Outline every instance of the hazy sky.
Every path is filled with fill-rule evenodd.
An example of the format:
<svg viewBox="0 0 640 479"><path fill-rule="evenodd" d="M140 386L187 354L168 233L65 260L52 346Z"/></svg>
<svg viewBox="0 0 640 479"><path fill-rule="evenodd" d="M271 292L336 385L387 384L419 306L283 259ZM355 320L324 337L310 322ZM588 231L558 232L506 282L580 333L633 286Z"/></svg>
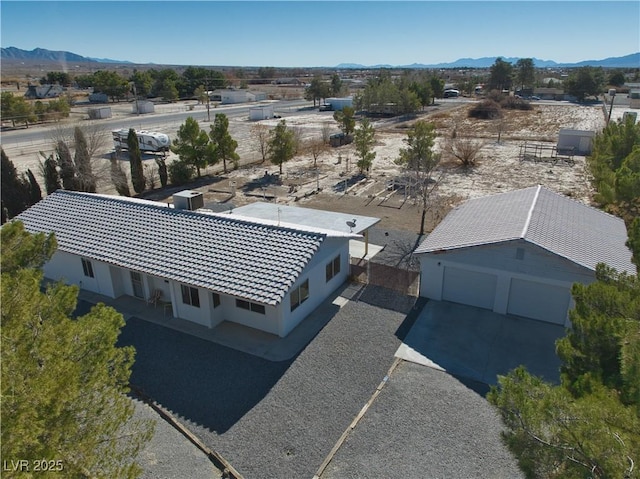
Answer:
<svg viewBox="0 0 640 479"><path fill-rule="evenodd" d="M162 1L121 2L99 1L38 2L2 0L0 4L2 48L12 46L27 50L38 48L68 51L89 57L122 60L133 62L184 65L277 66L334 66L340 63L381 64L401 65L415 63L431 64L484 56L531 57L559 62L570 62L628 55L640 51L640 1L588 1L549 2L535 1L429 1L367 1L345 2L323 1L244 1L226 2L204 1L186 2Z"/></svg>

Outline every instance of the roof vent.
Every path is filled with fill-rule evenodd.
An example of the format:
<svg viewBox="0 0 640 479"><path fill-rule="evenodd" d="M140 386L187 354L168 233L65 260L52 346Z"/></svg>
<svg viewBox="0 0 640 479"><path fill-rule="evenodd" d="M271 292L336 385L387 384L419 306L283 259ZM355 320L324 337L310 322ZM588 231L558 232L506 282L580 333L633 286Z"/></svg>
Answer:
<svg viewBox="0 0 640 479"><path fill-rule="evenodd" d="M194 211L200 208L204 208L204 198L203 193L195 191L189 190L184 190L173 195L173 204L176 209L180 209Z"/></svg>

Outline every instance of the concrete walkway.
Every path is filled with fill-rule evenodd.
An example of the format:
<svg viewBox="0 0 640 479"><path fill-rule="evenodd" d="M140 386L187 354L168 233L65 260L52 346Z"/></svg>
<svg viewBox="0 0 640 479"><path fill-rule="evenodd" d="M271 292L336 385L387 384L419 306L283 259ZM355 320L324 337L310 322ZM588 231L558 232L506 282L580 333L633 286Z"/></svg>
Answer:
<svg viewBox="0 0 640 479"><path fill-rule="evenodd" d="M566 334L564 327L535 320L497 314L487 310L448 302L429 301L395 354L399 358L445 371L453 375L491 385L497 383L497 376L505 374L519 365L525 365L530 372L553 382L558 382L560 362L555 353L555 341Z"/></svg>
<svg viewBox="0 0 640 479"><path fill-rule="evenodd" d="M284 338L235 323L225 321L214 328L208 328L192 322L172 317L172 312L169 304L150 305L144 300L128 296L113 299L99 294L81 290L78 299L92 305L100 302L113 307L124 316L125 321L134 317L212 342L242 352L275 362L289 360L298 354L322 329L342 306L362 289L364 285L345 283ZM84 306L88 310L88 304Z"/></svg>

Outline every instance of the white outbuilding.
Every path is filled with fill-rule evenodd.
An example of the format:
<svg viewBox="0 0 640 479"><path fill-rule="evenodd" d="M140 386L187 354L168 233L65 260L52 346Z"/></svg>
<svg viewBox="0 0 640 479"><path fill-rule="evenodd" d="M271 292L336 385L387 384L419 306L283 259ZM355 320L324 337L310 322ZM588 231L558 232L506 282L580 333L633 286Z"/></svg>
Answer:
<svg viewBox="0 0 640 479"><path fill-rule="evenodd" d="M252 121L257 121L262 120L269 119L274 117L274 112L273 105L264 105L253 107L249 109L249 119Z"/></svg>
<svg viewBox="0 0 640 479"><path fill-rule="evenodd" d="M353 99L352 95L347 97L334 97L325 99L325 104L331 104L331 111L342 111L346 107L353 108Z"/></svg>
<svg viewBox="0 0 640 479"><path fill-rule="evenodd" d="M631 260L631 251L626 247L627 233L624 222L620 219L545 188L539 186L470 200L449 213L446 217L415 251L421 263L420 295L435 300L449 301L491 310L497 313L514 315L569 326L568 311L573 305L571 286L577 282L587 284L594 281L596 265L602 262L618 270L635 274L636 269Z"/></svg>

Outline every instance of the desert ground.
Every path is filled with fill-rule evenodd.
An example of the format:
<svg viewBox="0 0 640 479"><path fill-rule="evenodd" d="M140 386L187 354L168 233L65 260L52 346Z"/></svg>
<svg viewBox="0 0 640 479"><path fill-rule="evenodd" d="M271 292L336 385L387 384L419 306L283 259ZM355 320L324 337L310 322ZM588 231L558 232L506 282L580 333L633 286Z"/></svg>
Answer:
<svg viewBox="0 0 640 479"><path fill-rule="evenodd" d="M582 106L564 102L539 102L529 111L506 110L502 120L478 120L468 118L468 112L474 103L441 103L426 109L414 118L404 121L385 119L374 122L376 129L375 158L371 170L364 176L356 166L357 158L353 144L325 148L314 163L313 155L303 146L295 158L284 164L281 176L278 167L262 160L251 131L258 123L272 129L280 119L253 122L245 118L230 118L230 133L239 143L240 167L223 174L221 165L211 166L202 171L203 177L187 187L204 192L206 205L218 210L240 206L253 201L266 201L359 214L381 218L380 227L419 232L421 209L413 191L405 191L404 182L409 175L395 161L405 144L407 129L417 120L432 121L437 129L436 150L441 153L441 162L433 176L439 182L429 202L426 231L431 231L450 209L466 199L513 190L539 184L589 204L593 192L585 166L585 157L575 155L570 162L541 157L540 161L522 160L521 151L524 144L554 146L561 128L599 131L606 125L602 105ZM283 118L303 144L339 131L331 112L302 110L281 112ZM13 147L4 150L20 172L30 168L35 172L39 171L40 151L52 151L50 142L46 145ZM478 147L478 161L474 167L464 168L447 151L455 132L456 138L470 138ZM116 194L109 178L109 159L114 152L107 128L103 147L93 162L101 177L99 193ZM168 202L177 188L160 189L154 155L145 155L144 163L147 176L152 179L153 190L144 193L143 197ZM193 110L203 129L208 130L204 106L191 103L159 106L155 114L180 109ZM113 108L113 117L131 115L130 105L123 105L121 109ZM175 124L164 131L174 138L179 125ZM128 171L126 152L121 160L124 170ZM167 162L178 158L170 152ZM76 119L82 115L76 110Z"/></svg>

